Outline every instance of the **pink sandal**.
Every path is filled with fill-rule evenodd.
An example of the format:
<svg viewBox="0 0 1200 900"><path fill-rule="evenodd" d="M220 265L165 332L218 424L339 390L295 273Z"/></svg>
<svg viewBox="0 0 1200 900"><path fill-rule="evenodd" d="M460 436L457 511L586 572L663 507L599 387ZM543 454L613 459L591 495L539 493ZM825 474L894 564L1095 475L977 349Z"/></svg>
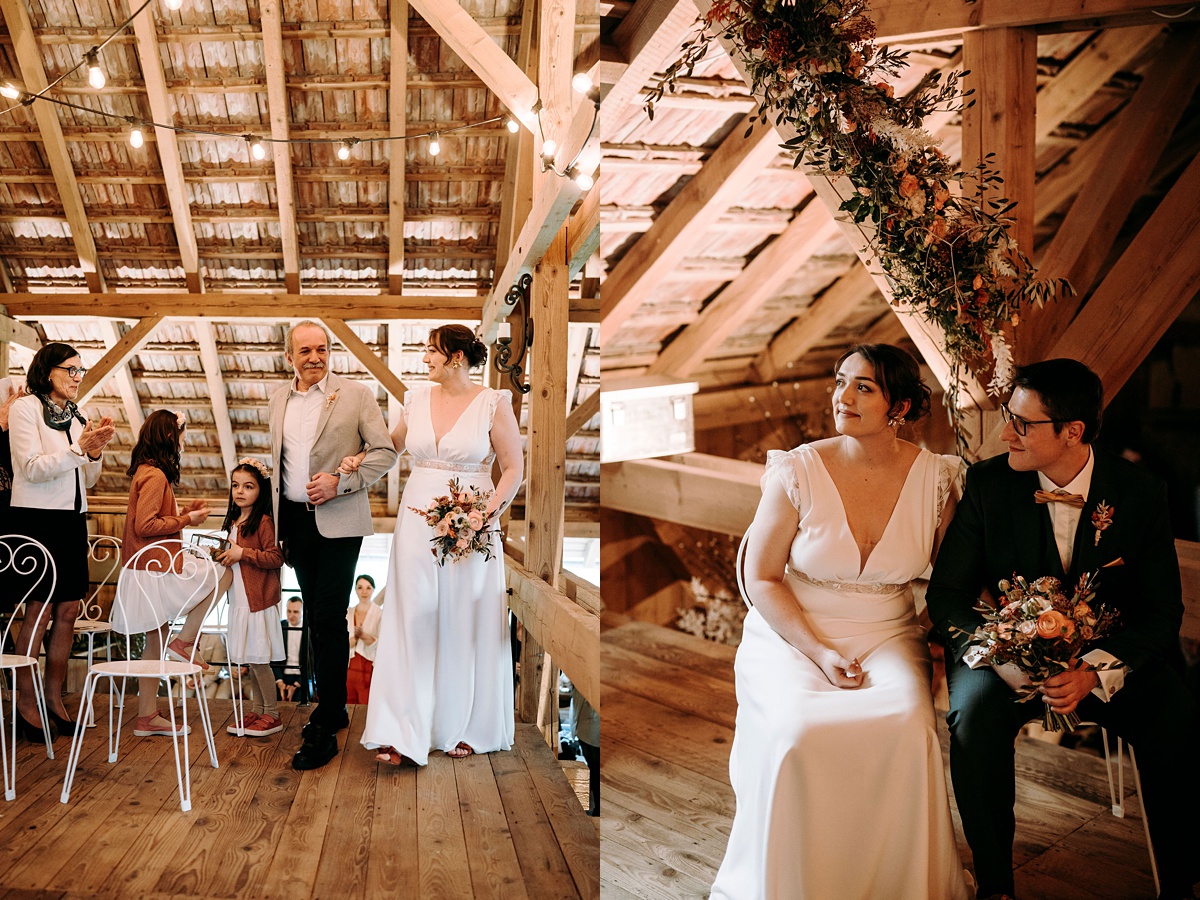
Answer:
<svg viewBox="0 0 1200 900"><path fill-rule="evenodd" d="M459 742L456 747L446 752L446 755L452 758L457 759L465 758L474 754L474 749L464 742Z"/></svg>
<svg viewBox="0 0 1200 900"><path fill-rule="evenodd" d="M381 747L375 757L377 761L384 762L397 767L401 765L403 758L401 754L392 747Z"/></svg>

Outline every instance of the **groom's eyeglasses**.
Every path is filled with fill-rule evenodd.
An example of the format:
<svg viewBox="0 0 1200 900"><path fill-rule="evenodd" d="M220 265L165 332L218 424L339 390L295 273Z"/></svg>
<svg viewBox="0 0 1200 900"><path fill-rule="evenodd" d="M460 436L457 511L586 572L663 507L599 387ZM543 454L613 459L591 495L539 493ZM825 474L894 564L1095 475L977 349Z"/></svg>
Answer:
<svg viewBox="0 0 1200 900"><path fill-rule="evenodd" d="M1001 412L1004 422L1011 425L1018 436L1024 437L1027 433L1029 426L1040 424L1054 424L1058 421L1052 419L1044 420L1027 420L1011 412L1007 404L1001 404Z"/></svg>

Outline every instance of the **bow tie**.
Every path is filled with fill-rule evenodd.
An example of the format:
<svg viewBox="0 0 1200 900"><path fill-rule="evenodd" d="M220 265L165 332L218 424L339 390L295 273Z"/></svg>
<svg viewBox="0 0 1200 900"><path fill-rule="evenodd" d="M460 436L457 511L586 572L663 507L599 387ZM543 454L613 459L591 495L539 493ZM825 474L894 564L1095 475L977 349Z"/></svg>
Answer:
<svg viewBox="0 0 1200 900"><path fill-rule="evenodd" d="M1085 499L1082 495L1070 493L1063 490L1047 491L1039 489L1035 493L1035 500L1037 504L1044 504L1054 502L1061 502L1066 503L1073 507L1081 509L1085 504Z"/></svg>

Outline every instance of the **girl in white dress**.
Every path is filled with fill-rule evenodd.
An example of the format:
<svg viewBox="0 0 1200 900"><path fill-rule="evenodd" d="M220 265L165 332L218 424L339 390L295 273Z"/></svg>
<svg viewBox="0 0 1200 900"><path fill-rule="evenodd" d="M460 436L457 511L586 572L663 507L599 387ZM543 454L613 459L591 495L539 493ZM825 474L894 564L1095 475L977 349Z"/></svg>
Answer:
<svg viewBox="0 0 1200 900"><path fill-rule="evenodd" d="M501 476L485 509L486 521L492 523L512 500L522 480L523 463L519 428L512 410L510 392L483 388L471 382L468 371L486 360L486 347L463 325L447 325L432 330L423 358L429 370L429 383L413 385L406 395L403 416L391 436L397 451L408 450L415 458L401 501L394 538L363 744L378 751L378 760L398 765L404 756L423 766L431 749L456 757L511 748L514 732L513 669L509 637L503 555L499 534L491 534L491 559L477 553L439 565L430 551L434 530L420 513L434 498L448 493L448 481L459 478L463 489L492 490L491 469L493 458L500 463Z"/></svg>
<svg viewBox="0 0 1200 900"><path fill-rule="evenodd" d="M283 730L275 695L275 678L270 662L283 660L286 654L278 605L281 597L280 570L283 564L282 554L276 542L271 509L271 486L265 463L247 456L232 470L228 510L223 524L231 545L217 556L217 562L231 568L233 576L228 631L230 663L247 666L253 694L253 708L240 724L236 718L243 708L242 703L235 703L235 720L226 730L233 735L266 736Z"/></svg>
<svg viewBox="0 0 1200 900"><path fill-rule="evenodd" d="M712 900L965 900L973 895L957 853L932 702L930 658L924 632L917 621L910 583L928 567L955 506L954 484L962 463L955 457L940 457L896 437L898 426L929 411L928 391L911 356L889 345L861 345L838 360L833 403L838 436L768 456L761 501L749 533L746 554L747 593L753 602L735 664L738 713L729 769L738 803L727 850L711 893Z"/></svg>

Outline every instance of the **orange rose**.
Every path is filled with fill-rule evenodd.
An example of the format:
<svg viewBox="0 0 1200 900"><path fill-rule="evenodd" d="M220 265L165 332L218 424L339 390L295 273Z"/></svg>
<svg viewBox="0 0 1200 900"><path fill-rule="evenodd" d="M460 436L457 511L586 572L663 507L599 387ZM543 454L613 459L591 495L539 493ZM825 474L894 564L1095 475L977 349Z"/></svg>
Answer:
<svg viewBox="0 0 1200 900"><path fill-rule="evenodd" d="M900 181L898 190L901 197L906 199L914 195L919 190L919 182L915 175L910 173L903 176Z"/></svg>
<svg viewBox="0 0 1200 900"><path fill-rule="evenodd" d="M930 225L929 231L933 239L940 240L944 239L947 235L948 231L948 225L946 219L940 216L935 216Z"/></svg>
<svg viewBox="0 0 1200 900"><path fill-rule="evenodd" d="M1062 637L1068 637L1076 630L1073 622L1057 610L1051 610L1040 615L1037 620L1037 632L1039 637L1046 639L1056 639Z"/></svg>

